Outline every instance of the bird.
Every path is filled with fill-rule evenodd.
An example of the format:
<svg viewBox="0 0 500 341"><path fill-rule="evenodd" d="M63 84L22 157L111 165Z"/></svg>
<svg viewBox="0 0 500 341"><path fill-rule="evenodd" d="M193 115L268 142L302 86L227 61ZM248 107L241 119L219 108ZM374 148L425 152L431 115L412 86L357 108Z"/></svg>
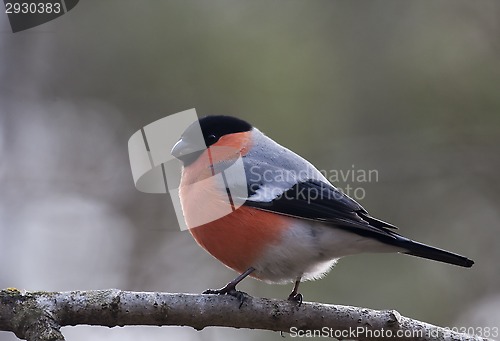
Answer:
<svg viewBox="0 0 500 341"><path fill-rule="evenodd" d="M287 299L302 304L303 296L298 290L302 281L319 279L325 276L342 257L362 253L400 253L469 268L475 263L466 257L409 239L396 232L396 226L372 216L357 202L330 183L319 170L308 161L270 138L246 121L233 116L215 115L200 118L187 127L171 150L171 154L181 162L182 167L179 194L183 215L190 233L198 244L210 254L228 267L240 274L220 289L208 289L202 293L235 296L243 303L245 293L237 290L235 286L248 276L273 284L294 284ZM223 174L240 160L244 175L236 181L234 176L227 176L217 183L217 175ZM226 212L222 207L227 207L229 193L237 192L229 202L232 209ZM241 203L234 206L233 200Z"/></svg>

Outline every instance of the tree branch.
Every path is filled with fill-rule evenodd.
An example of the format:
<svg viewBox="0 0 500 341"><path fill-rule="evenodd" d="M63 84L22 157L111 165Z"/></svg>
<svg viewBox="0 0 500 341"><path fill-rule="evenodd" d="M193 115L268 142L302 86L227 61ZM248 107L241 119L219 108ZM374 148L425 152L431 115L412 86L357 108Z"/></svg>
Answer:
<svg viewBox="0 0 500 341"><path fill-rule="evenodd" d="M459 333L401 316L397 311L379 311L356 307L303 302L301 306L289 301L248 297L240 308L237 300L229 296L136 292L123 291L114 289L104 290L62 292L22 292L16 289L0 290L0 330L14 332L17 337L31 341L48 341L65 340L59 329L63 326L84 324L98 326L155 325L159 326L166 325L190 326L198 330L208 326L218 326L279 331L300 335L307 335L314 332L343 339L373 340L383 338L400 338L405 335L407 340L487 340L479 337Z"/></svg>

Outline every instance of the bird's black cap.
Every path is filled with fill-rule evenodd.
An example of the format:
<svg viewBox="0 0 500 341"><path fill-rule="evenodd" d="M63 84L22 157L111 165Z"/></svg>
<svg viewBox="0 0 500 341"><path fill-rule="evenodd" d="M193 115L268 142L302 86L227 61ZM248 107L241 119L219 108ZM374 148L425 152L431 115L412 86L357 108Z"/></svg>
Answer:
<svg viewBox="0 0 500 341"><path fill-rule="evenodd" d="M229 116L218 115L216 116L207 116L200 119L199 122L204 138L206 146L208 147L217 142L219 138L225 135L241 132L246 132L251 130L252 128L251 124L241 119L235 117Z"/></svg>
<svg viewBox="0 0 500 341"><path fill-rule="evenodd" d="M219 115L215 116L207 116L200 118L198 122L195 122L188 126L182 135L181 138L172 151L172 155L181 160L184 164L186 166L195 161L202 152L200 146L196 146L200 141L198 125L201 129L205 146L209 147L217 142L222 136L230 134L249 131L252 129L252 125L241 119L230 116Z"/></svg>

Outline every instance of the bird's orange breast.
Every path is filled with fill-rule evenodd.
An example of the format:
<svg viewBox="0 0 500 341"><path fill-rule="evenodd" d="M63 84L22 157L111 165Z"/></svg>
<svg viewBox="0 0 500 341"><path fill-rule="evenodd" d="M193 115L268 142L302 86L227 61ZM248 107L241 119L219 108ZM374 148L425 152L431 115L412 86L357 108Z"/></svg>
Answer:
<svg viewBox="0 0 500 341"><path fill-rule="evenodd" d="M284 217L269 212L257 210L246 206L242 206L232 213L212 222L190 229L191 233L198 244L223 263L229 267L241 273L253 265L253 264L271 243L279 243L285 224Z"/></svg>
<svg viewBox="0 0 500 341"><path fill-rule="evenodd" d="M230 207L228 212L228 203L227 192L217 186L211 165L219 160L225 160L245 155L251 145L251 132L242 132L222 137L213 147L226 147L221 149L211 147L200 156L195 162L184 169L179 192L185 219L190 232L199 245L227 266L239 272L243 272L251 266L264 251L267 246L280 240L285 225L286 217L268 212L242 206L231 212Z"/></svg>

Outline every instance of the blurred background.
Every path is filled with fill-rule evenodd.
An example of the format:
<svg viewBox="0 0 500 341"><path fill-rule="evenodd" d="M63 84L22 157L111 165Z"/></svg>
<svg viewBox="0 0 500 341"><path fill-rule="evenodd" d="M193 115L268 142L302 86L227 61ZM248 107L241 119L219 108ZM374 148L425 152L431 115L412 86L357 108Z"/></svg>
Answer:
<svg viewBox="0 0 500 341"><path fill-rule="evenodd" d="M340 188L361 188L366 192L360 203L373 215L397 225L405 236L468 256L477 262L471 270L401 255L361 255L344 258L325 279L301 285L305 300L396 310L409 317L444 326L500 327L500 246L499 225L500 183L498 179L500 138L500 1L416 1L192 0L176 1L86 0L60 18L34 29L12 34L6 15L0 16L0 288L13 287L29 290L64 290L114 288L127 290L199 293L208 288L219 288L236 275L199 248L188 233L179 231L169 196L139 193L132 182L126 141L134 132L150 122L185 109L196 108L199 115L224 114L245 118L277 141L300 154L323 170L378 170L378 181L333 183ZM68 340L161 340L172 337L185 340L218 340L223 337L236 337L240 340L281 340L279 333L211 327L199 332L187 327L142 327L108 328L79 326L62 328ZM269 285L249 278L239 288L255 296L286 298L292 286ZM0 341L16 340L12 333L0 332Z"/></svg>

